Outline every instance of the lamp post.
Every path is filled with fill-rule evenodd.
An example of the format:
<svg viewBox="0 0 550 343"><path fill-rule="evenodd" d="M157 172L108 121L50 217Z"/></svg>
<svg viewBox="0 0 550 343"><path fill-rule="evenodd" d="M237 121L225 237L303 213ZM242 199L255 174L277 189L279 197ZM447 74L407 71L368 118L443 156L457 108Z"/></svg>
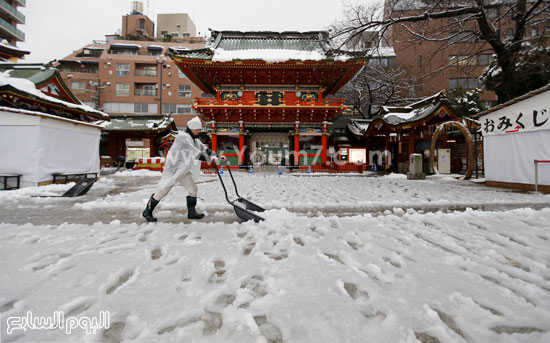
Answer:
<svg viewBox="0 0 550 343"><path fill-rule="evenodd" d="M160 77L159 96L159 106L158 113L162 115L162 99L163 91L162 93L163 87L163 65L166 60L166 59L162 54L161 56L156 58L156 61L159 65L160 73L159 71Z"/></svg>

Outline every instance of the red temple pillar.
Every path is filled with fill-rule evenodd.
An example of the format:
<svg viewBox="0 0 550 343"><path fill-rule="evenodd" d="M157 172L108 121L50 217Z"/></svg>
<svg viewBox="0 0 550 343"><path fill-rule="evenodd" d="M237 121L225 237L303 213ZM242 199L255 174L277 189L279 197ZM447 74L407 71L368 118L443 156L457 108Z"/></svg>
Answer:
<svg viewBox="0 0 550 343"><path fill-rule="evenodd" d="M327 122L323 122L322 135L322 151L321 156L323 165L324 164L326 164L327 160Z"/></svg>
<svg viewBox="0 0 550 343"><path fill-rule="evenodd" d="M296 166L299 166L299 147L300 143L299 136L299 123L297 120L295 123L295 127L294 146L294 161Z"/></svg>
<svg viewBox="0 0 550 343"><path fill-rule="evenodd" d="M211 150L214 150L212 151L217 152L217 131L216 122L214 121L212 122L211 123L212 130L211 139Z"/></svg>
<svg viewBox="0 0 550 343"><path fill-rule="evenodd" d="M243 121L239 121L239 146L238 159L238 163L239 165L243 165L244 163L244 123Z"/></svg>

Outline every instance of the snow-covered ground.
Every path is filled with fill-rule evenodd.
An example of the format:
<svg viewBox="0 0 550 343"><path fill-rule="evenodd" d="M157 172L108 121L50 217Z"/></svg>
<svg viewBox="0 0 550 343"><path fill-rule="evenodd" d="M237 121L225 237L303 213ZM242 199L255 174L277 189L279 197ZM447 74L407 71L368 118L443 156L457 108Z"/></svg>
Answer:
<svg viewBox="0 0 550 343"><path fill-rule="evenodd" d="M71 185L57 185L0 193L0 282L1 342L255 342L550 342L550 195L506 191L452 178L434 178L422 181L410 181L397 174L384 177L348 176L236 174L240 194L266 208L264 223L241 222L226 202L215 175L204 175L199 186L199 209L209 216L202 221L186 220L185 190L177 187L157 208L158 224L146 224L140 215L160 174L143 171L104 176L82 199L33 198L29 196L60 194ZM35 316L52 317L55 311L63 311L65 317L97 317L101 311L109 311L111 328L88 334L80 328L68 335L62 330L14 330L10 336L6 332L7 318L25 316L29 311Z"/></svg>

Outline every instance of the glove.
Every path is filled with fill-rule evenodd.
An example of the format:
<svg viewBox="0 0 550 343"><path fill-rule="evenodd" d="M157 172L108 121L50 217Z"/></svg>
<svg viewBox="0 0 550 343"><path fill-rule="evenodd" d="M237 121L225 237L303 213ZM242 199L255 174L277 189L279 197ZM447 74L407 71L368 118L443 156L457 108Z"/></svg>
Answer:
<svg viewBox="0 0 550 343"><path fill-rule="evenodd" d="M216 155L214 155L210 157L210 162L213 163L213 162L217 164L219 159Z"/></svg>
<svg viewBox="0 0 550 343"><path fill-rule="evenodd" d="M226 161L227 160L226 156L222 155L220 158L221 161Z"/></svg>

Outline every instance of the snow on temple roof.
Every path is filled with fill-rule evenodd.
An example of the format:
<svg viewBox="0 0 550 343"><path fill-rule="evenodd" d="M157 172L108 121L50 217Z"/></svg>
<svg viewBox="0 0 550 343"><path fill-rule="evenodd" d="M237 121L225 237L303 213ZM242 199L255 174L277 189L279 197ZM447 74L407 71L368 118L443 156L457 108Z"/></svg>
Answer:
<svg viewBox="0 0 550 343"><path fill-rule="evenodd" d="M105 130L110 131L140 131L161 130L165 130L171 126L175 126L173 118L169 116L153 115L130 115L128 116L117 116L112 118L111 122L105 125Z"/></svg>
<svg viewBox="0 0 550 343"><path fill-rule="evenodd" d="M213 31L206 48L192 50L186 49L170 48L170 52L176 56L195 59L207 59L218 62L225 62L235 60L260 60L268 62L285 62L290 60L305 61L337 60L344 61L354 58L358 54L337 51L332 49L330 45L328 32L323 31L301 32L249 32L227 31Z"/></svg>
<svg viewBox="0 0 550 343"><path fill-rule="evenodd" d="M364 135L367 131L372 121L371 119L351 119L349 124L347 126L350 131L356 136L360 136Z"/></svg>
<svg viewBox="0 0 550 343"><path fill-rule="evenodd" d="M283 49L255 49L233 50L216 49L212 60L218 62L225 62L235 60L262 60L268 62L285 62L291 60L309 60L318 61L326 59L325 54L320 51L289 50Z"/></svg>
<svg viewBox="0 0 550 343"><path fill-rule="evenodd" d="M31 80L22 78L11 77L10 73L14 70L7 70L0 73L0 87L8 85L20 91L42 99L50 102L60 104L64 106L69 108L76 109L96 115L104 118L109 120L109 115L103 112L96 110L91 107L87 105L81 104L74 104L49 96L45 94L41 91L37 89L35 85Z"/></svg>

